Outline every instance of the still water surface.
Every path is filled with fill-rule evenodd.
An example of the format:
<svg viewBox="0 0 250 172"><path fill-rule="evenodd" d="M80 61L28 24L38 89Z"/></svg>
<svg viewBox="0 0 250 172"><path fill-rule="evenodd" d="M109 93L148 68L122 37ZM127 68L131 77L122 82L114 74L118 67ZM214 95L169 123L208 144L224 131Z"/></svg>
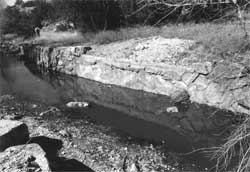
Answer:
<svg viewBox="0 0 250 172"><path fill-rule="evenodd" d="M216 146L222 142L222 137L218 135L230 121L229 119L230 113L211 108L204 105L200 105L189 103L180 104L172 102L167 96L160 95L138 91L111 85L104 84L86 79L68 76L60 74L55 74L38 70L36 66L19 60L15 57L2 55L0 61L0 95L7 94L14 94L20 98L25 100L38 101L46 104L55 106L65 104L69 101L75 100L80 101L87 101L91 103L91 107L87 110L86 114L97 123L111 127L115 130L140 139L145 139L157 143L165 142L172 151L183 153L202 147ZM203 155L198 153L194 153L185 157L192 163L196 163L202 167L211 167L213 163ZM178 113L166 113L166 107L177 106L180 112ZM77 116L72 115L72 119Z"/></svg>

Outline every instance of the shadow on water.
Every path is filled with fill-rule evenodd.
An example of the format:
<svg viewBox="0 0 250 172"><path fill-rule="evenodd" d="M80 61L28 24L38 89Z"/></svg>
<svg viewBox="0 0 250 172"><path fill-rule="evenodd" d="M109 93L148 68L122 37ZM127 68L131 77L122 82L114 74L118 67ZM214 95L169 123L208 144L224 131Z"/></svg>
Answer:
<svg viewBox="0 0 250 172"><path fill-rule="evenodd" d="M18 61L13 57L3 57L1 61L0 86L0 93L7 90L16 94L24 99L38 100L49 105L61 105L73 100L82 101L87 101L91 103L91 107L85 111L86 115L97 123L109 126L118 131L135 137L157 142L165 141L169 149L179 153L189 152L198 148L215 146L220 144L223 137L219 134L224 132L225 128L230 122L231 113L212 108L205 105L200 105L188 102L183 102L179 103L173 102L167 96L133 90L116 86L104 84L86 79L69 76L61 74L56 74L40 71L34 65L27 63L25 66L24 62ZM213 163L200 154L197 153L186 156L187 159L204 167L211 166ZM174 113L168 113L165 108L177 106L180 112ZM82 114L72 113L71 119L82 118Z"/></svg>

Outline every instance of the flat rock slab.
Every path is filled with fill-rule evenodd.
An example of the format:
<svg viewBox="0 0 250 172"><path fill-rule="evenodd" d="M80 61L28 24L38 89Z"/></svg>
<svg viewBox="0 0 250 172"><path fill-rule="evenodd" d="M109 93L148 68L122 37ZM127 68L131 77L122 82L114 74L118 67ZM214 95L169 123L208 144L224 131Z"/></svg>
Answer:
<svg viewBox="0 0 250 172"><path fill-rule="evenodd" d="M5 150L4 152L0 153L0 171L3 172L51 172L48 161L45 156L46 156L46 154L41 147L37 144L28 144L26 145L22 145L11 147Z"/></svg>
<svg viewBox="0 0 250 172"><path fill-rule="evenodd" d="M4 151L7 148L11 146L13 146L26 143L28 141L29 137L29 133L27 125L23 123L18 121L6 120L0 120L0 151Z"/></svg>

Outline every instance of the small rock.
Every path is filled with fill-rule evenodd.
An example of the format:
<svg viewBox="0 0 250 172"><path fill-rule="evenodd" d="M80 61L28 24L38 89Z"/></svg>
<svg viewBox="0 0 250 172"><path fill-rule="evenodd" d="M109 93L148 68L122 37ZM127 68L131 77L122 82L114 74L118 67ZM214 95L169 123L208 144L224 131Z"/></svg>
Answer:
<svg viewBox="0 0 250 172"><path fill-rule="evenodd" d="M169 113L178 113L179 111L177 107L175 106L171 107L166 108L166 111Z"/></svg>
<svg viewBox="0 0 250 172"><path fill-rule="evenodd" d="M93 49L90 47L83 47L82 52L84 54L85 54L89 51Z"/></svg>
<svg viewBox="0 0 250 172"><path fill-rule="evenodd" d="M61 110L56 107L52 107L54 106L50 107L49 111L54 112L61 112L59 111Z"/></svg>
<svg viewBox="0 0 250 172"><path fill-rule="evenodd" d="M74 143L72 142L70 142L69 145L69 147L74 147Z"/></svg>
<svg viewBox="0 0 250 172"><path fill-rule="evenodd" d="M39 106L35 104L31 104L33 105L31 106L33 109L38 107Z"/></svg>
<svg viewBox="0 0 250 172"><path fill-rule="evenodd" d="M60 109L59 109L55 107L50 107L49 109L45 111L40 113L39 116L41 116L41 117L47 114L53 113L60 112Z"/></svg>
<svg viewBox="0 0 250 172"><path fill-rule="evenodd" d="M59 133L61 136L66 137L72 138L72 134L65 130L60 130Z"/></svg>
<svg viewBox="0 0 250 172"><path fill-rule="evenodd" d="M103 148L104 147L100 146L97 148L99 152L103 152Z"/></svg>
<svg viewBox="0 0 250 172"><path fill-rule="evenodd" d="M39 168L40 169L36 169L35 172L41 172L43 171Z"/></svg>
<svg viewBox="0 0 250 172"><path fill-rule="evenodd" d="M13 119L16 120L18 120L24 117L23 116L22 114L15 114Z"/></svg>
<svg viewBox="0 0 250 172"><path fill-rule="evenodd" d="M29 138L29 133L27 125L23 123L18 121L4 120L0 120L0 151L2 151L11 146L17 145L19 144L23 144L27 142Z"/></svg>
<svg viewBox="0 0 250 172"><path fill-rule="evenodd" d="M87 102L70 102L66 104L67 107L72 108L84 108L89 107L89 103Z"/></svg>
<svg viewBox="0 0 250 172"><path fill-rule="evenodd" d="M48 113L46 110L45 112L42 112L38 115L41 117Z"/></svg>
<svg viewBox="0 0 250 172"><path fill-rule="evenodd" d="M136 166L134 162L127 171L130 172L139 172L138 168Z"/></svg>
<svg viewBox="0 0 250 172"><path fill-rule="evenodd" d="M7 120L18 120L24 117L23 116L23 115L18 113L14 113L10 115L5 115L3 118Z"/></svg>

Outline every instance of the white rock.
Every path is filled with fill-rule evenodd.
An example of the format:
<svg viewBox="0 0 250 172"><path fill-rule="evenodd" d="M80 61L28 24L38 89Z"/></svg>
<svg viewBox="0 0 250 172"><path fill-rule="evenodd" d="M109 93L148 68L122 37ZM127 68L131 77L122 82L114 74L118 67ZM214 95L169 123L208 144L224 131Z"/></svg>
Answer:
<svg viewBox="0 0 250 172"><path fill-rule="evenodd" d="M38 105L34 104L32 104L32 107L33 109L38 107Z"/></svg>
<svg viewBox="0 0 250 172"><path fill-rule="evenodd" d="M66 104L67 107L72 108L84 108L89 107L89 103L87 102L70 102Z"/></svg>
<svg viewBox="0 0 250 172"><path fill-rule="evenodd" d="M169 113L178 113L179 112L177 107L175 106L171 107L166 108L166 111Z"/></svg>
<svg viewBox="0 0 250 172"><path fill-rule="evenodd" d="M128 170L128 172L139 172L139 171L136 166L135 163L133 163Z"/></svg>

